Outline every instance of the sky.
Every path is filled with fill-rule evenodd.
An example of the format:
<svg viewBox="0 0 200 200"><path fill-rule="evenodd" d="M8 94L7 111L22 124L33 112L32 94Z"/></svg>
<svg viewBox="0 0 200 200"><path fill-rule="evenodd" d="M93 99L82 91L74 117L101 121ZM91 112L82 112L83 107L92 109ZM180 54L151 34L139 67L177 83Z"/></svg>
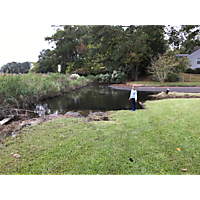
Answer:
<svg viewBox="0 0 200 200"><path fill-rule="evenodd" d="M38 61L38 57L40 53L43 49L52 49L53 43L48 44L48 41L45 41L45 37L50 36L52 36L56 31L56 29L50 25L36 26L37 25L29 26L31 25L27 26L20 25L16 26L1 26L0 37L0 67L10 62L20 62L20 63L28 61L31 62L36 62Z"/></svg>
<svg viewBox="0 0 200 200"><path fill-rule="evenodd" d="M37 62L38 60L38 56L43 49L50 49L54 45L52 44L48 44L48 41L45 41L45 37L50 36L51 36L56 32L55 28L50 25L38 26L24 26L21 25L17 26L5 26L1 27L0 36L0 67L1 67L9 62L27 62L25 61L33 62Z"/></svg>

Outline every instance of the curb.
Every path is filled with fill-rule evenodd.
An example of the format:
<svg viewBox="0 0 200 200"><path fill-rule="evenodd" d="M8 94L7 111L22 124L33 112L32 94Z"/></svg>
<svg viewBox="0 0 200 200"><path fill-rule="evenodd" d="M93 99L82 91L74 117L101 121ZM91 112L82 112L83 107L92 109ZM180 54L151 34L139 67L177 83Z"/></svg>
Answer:
<svg viewBox="0 0 200 200"><path fill-rule="evenodd" d="M164 86L166 85L162 86L157 86L153 85L151 86L149 85L135 84L137 87L159 87L157 88L162 87L200 87L200 85L187 85L189 86L185 85L172 85L168 86L170 85L166 86L168 85ZM122 85L118 84L112 84L108 86L112 87L110 86L121 87L132 87L130 83L130 85L120 84Z"/></svg>

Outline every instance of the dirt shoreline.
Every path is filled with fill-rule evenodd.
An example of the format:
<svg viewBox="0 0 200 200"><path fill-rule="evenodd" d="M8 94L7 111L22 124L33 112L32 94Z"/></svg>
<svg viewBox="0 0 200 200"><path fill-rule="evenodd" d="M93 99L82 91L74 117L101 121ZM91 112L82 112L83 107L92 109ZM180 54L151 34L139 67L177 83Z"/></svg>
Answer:
<svg viewBox="0 0 200 200"><path fill-rule="evenodd" d="M112 112L111 111L105 112L95 112L85 117L83 116L78 112L72 112L70 111L64 114L54 115L55 114L44 116L45 117L33 118L26 119L25 117L20 119L16 121L11 121L10 123L0 126L0 146L4 145L5 142L7 137L10 136L14 137L20 134L22 129L25 127L33 125L37 123L40 125L48 121L50 121L56 118L65 117L69 118L73 117L78 118L84 118L87 122L96 121L109 121L109 116Z"/></svg>

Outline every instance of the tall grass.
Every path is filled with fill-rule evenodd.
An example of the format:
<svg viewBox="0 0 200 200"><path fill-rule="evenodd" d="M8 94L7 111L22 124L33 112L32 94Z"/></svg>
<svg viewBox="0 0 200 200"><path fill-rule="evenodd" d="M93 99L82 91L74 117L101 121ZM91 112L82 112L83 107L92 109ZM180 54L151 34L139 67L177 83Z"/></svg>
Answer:
<svg viewBox="0 0 200 200"><path fill-rule="evenodd" d="M37 103L39 101L50 97L57 96L65 92L69 92L72 90L77 89L86 85L91 82L90 78L81 77L74 81L65 75L52 74L49 76L43 76L40 74L36 74L30 73L32 74L20 75L9 75L5 74L2 76L0 76L0 105L3 107L11 107L26 108L30 107L33 103Z"/></svg>

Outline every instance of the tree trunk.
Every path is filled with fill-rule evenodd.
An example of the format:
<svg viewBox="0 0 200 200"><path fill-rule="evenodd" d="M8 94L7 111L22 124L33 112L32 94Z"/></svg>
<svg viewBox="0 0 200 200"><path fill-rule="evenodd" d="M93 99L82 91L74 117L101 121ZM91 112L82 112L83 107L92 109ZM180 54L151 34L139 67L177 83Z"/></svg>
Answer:
<svg viewBox="0 0 200 200"><path fill-rule="evenodd" d="M136 82L138 79L138 64L137 62L136 67L135 78Z"/></svg>
<svg viewBox="0 0 200 200"><path fill-rule="evenodd" d="M70 62L69 51L68 52L68 61L70 65Z"/></svg>
<svg viewBox="0 0 200 200"><path fill-rule="evenodd" d="M131 81L135 81L136 79L136 68L134 64L131 69Z"/></svg>

